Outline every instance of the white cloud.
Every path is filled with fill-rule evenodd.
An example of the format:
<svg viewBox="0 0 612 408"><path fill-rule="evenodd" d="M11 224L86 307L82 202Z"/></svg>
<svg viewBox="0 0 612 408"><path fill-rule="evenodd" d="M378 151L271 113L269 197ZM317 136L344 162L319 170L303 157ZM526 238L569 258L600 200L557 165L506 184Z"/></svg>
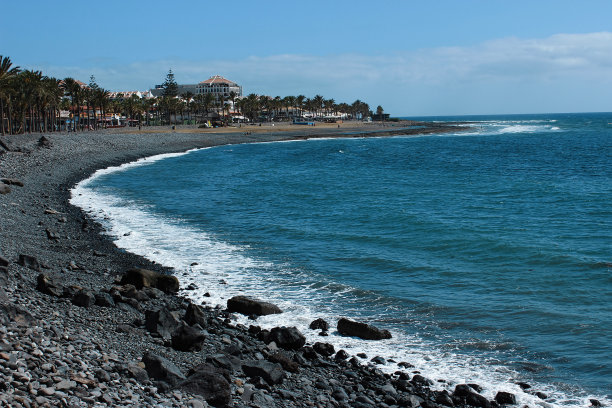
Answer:
<svg viewBox="0 0 612 408"><path fill-rule="evenodd" d="M221 74L243 84L245 93L265 93L273 95L302 94L309 96L319 93L327 97L349 101L359 98L372 104L391 104L393 111L402 112L405 95L422 100L426 104L435 105L435 99L452 98L438 104L449 108L472 106L473 114L481 106L492 106L479 104L465 90L478 89L478 98L493 98L503 93L510 94L517 86L524 91L554 91L550 98L569 97L562 92L575 93L577 82L581 85L578 91L587 99L591 91L593 101L601 101L603 92L609 95L612 84L612 32L582 34L560 34L540 39L503 38L468 47L454 47L423 49L416 52L374 56L355 54L316 56L290 54L227 60L189 61L184 60L139 62L124 66L111 66L92 68L58 67L39 67L45 71L60 76L73 76L85 81L94 73L101 85L114 90L145 89L162 82L168 69L172 68L179 83L196 83L214 74ZM563 109L557 100L550 100L551 109ZM578 106L568 104L567 110L579 110ZM546 112L546 106L528 108ZM504 104L497 103L496 109L504 109ZM548 101L538 98L542 105ZM594 109L589 106L581 110Z"/></svg>

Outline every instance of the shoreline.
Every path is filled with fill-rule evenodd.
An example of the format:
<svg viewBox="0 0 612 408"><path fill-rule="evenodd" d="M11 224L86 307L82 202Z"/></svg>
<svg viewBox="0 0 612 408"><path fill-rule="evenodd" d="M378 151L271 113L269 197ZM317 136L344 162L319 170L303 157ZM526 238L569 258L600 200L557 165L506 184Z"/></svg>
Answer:
<svg viewBox="0 0 612 408"><path fill-rule="evenodd" d="M82 210L69 204L71 187L89 177L97 170L160 154L178 153L199 148L238 143L271 142L325 137L391 136L379 132L349 134L315 128L288 131L279 129L263 135L261 133L246 135L239 132L193 134L184 132L144 134L123 133L122 132L84 132L78 134L49 134L50 148L36 146L39 135L12 136L8 147L30 150L29 154L11 152L0 155L0 176L23 181L24 187L12 187L12 193L0 196L4 215L0 217L0 255L10 261L5 283L6 297L0 293L0 300L7 305L14 302L25 307L42 332L52 331L59 340L67 340L66 349L81 340L84 332L89 332L101 361L111 361L115 366L109 369L117 374L118 388L126 387L139 398L139 404L146 405L154 402L163 406L185 406L204 402L203 397L182 392L179 399L173 392L161 393L165 386L144 377L139 361L145 351L152 351L169 358L184 372L235 344L232 335L248 346L239 355L256 359L258 353L267 360L274 350L269 348L255 336L248 337L249 330L234 326L230 316L221 310L209 309L208 353L177 352L143 328L143 312L155 306L168 306L170 309L183 310L185 301L175 296L162 296L136 302L118 303L113 309L94 306L86 309L71 304L70 299L51 297L35 290L38 272L15 263L20 254L34 256L43 264L42 271L65 285L75 284L94 290L108 290L126 269L136 267L168 272L170 269L117 248L102 227L83 216ZM417 375L410 379L382 374L375 366L359 366L307 351L300 373L286 373L285 385L246 384L248 377L239 368L230 374L232 406L249 406L257 400L258 406L370 406L368 399L378 405L378 401L388 405L413 406L414 398L429 402L430 406L447 405L466 396L431 392L426 381ZM87 403L118 405L123 398L105 395L82 396L87 393L75 385L67 390L73 393L56 390L48 396L40 387L34 394L52 400L54 396L79 398ZM413 134L443 133L463 130L455 126L433 126L427 129L411 129ZM297 386L308 378L346 378L338 384L328 382L319 387L314 383ZM80 377L93 381L100 389L103 383L95 374ZM356 378L342 373L348 370L356 372ZM388 131L406 134L405 130L393 129ZM3 352L19 353L15 348ZM387 392L380 392L387 385ZM166 135L172 133L172 141Z"/></svg>

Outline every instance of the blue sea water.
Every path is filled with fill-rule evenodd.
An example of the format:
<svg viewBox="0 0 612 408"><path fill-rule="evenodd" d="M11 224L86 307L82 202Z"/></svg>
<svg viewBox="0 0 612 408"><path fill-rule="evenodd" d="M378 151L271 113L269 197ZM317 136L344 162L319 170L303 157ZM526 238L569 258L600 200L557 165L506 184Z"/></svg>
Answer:
<svg viewBox="0 0 612 408"><path fill-rule="evenodd" d="M426 118L430 120L471 122L472 130L451 134L408 137L333 139L223 146L149 160L99 173L75 188L73 201L102 221L119 246L175 268L184 287L193 282L199 289L184 292L195 300L223 304L227 298L240 292L279 303L287 313L259 319L258 325L295 324L314 341L322 339L306 328L312 319L322 316L332 322L341 316L364 320L391 330L395 338L384 342L367 342L344 338L333 332L325 340L353 352L365 350L369 358L379 355L414 364L415 369L435 380L446 379L436 386L453 388L456 382L477 382L485 387L483 393L491 398L499 389L517 393L521 402L534 405L542 402L514 384L521 380L548 394L551 406L586 406L590 396L608 403L612 397L612 114L553 114L499 116ZM399 368L391 362L384 368L393 373Z"/></svg>

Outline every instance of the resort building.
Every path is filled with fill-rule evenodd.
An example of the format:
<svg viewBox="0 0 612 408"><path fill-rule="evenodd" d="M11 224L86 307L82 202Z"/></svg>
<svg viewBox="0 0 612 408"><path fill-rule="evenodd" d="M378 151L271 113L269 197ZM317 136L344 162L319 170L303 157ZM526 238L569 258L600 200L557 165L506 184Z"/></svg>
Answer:
<svg viewBox="0 0 612 408"><path fill-rule="evenodd" d="M215 100L218 101L222 99L227 102L232 103L230 94L234 95L236 99L240 99L242 96L242 87L236 83L225 78L219 75L215 75L204 81L197 84L178 84L178 96L182 95L186 93L191 93L195 95L201 94L203 95L212 94ZM164 89L163 85L157 85L149 92L155 97L163 96Z"/></svg>
<svg viewBox="0 0 612 408"><path fill-rule="evenodd" d="M236 97L242 97L242 87L236 83L225 78L219 75L215 75L207 80L199 83L196 89L196 94L212 94L216 100L225 99L223 100L230 101L230 93L234 93Z"/></svg>

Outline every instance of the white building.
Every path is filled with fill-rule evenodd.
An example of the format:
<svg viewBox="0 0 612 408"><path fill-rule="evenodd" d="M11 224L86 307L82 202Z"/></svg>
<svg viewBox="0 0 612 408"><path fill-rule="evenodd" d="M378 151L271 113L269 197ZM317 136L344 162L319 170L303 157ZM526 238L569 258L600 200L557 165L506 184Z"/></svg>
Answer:
<svg viewBox="0 0 612 408"><path fill-rule="evenodd" d="M234 92L238 98L242 96L242 87L236 83L218 75L215 75L207 80L199 83L196 88L196 94L212 94L218 100L223 98L226 101L230 102L230 93Z"/></svg>

